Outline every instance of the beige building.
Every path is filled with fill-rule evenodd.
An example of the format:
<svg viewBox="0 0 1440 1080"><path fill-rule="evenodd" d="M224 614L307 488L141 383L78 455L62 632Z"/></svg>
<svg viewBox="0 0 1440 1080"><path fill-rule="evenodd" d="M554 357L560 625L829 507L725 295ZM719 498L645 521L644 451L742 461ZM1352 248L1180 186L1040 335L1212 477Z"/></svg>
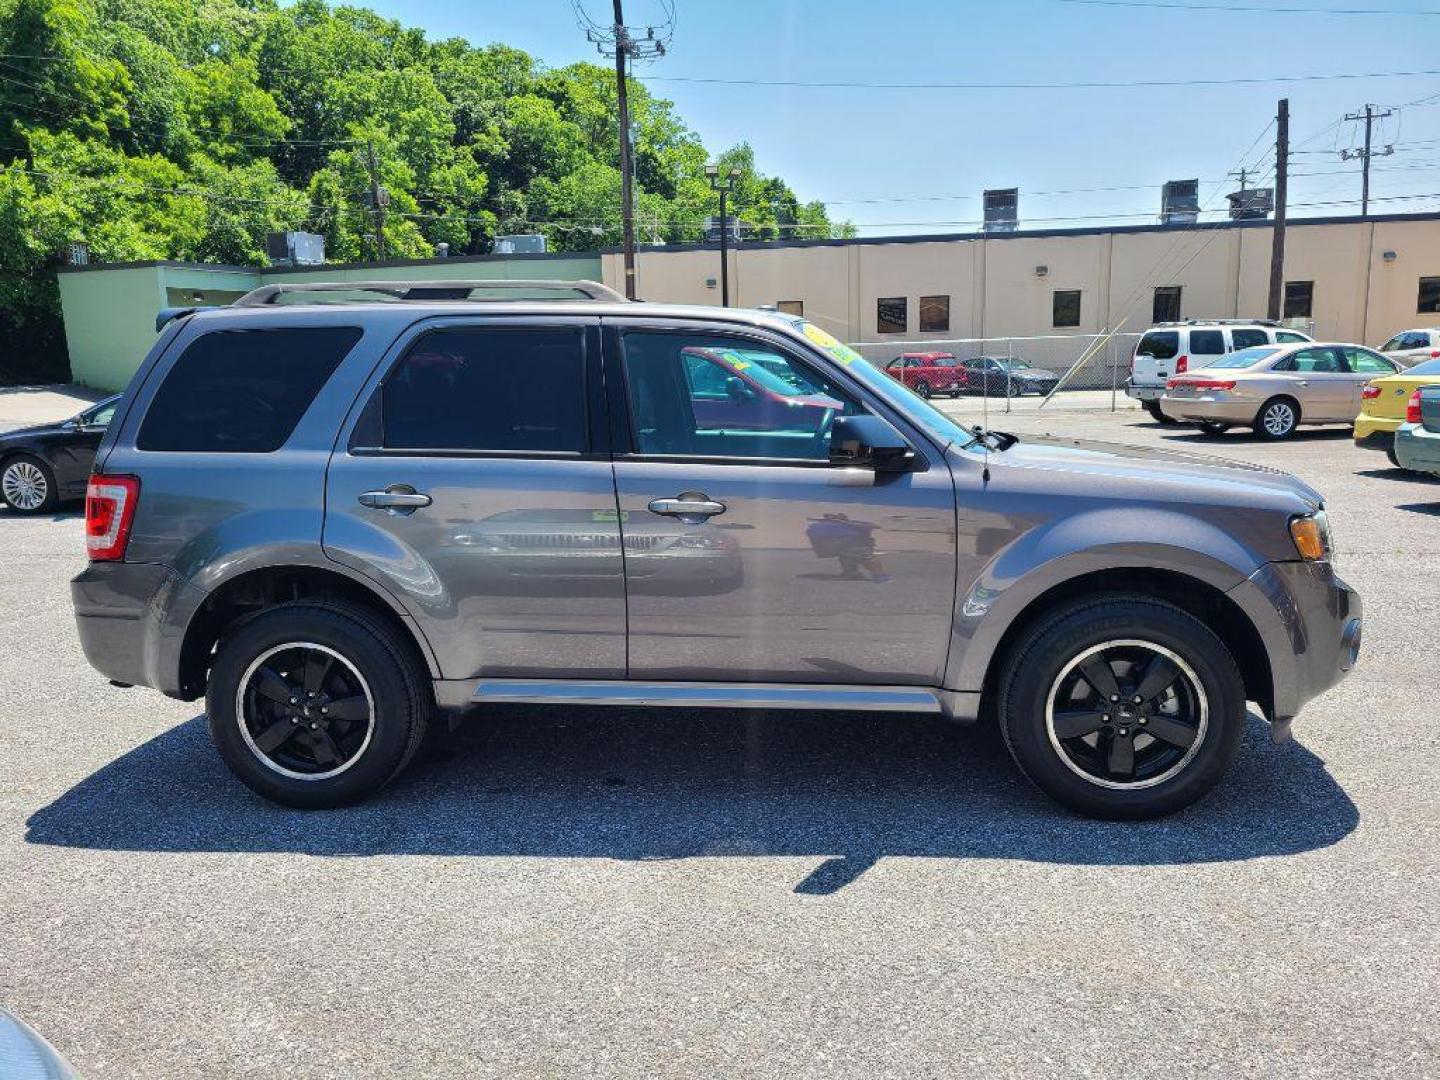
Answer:
<svg viewBox="0 0 1440 1080"><path fill-rule="evenodd" d="M729 252L730 296L734 306L774 305L801 312L846 342L887 344L911 341L1083 334L1112 330L1135 331L1166 318L1255 317L1266 312L1273 229L1268 221L1053 231L747 244ZM1378 345L1403 328L1440 324L1440 213L1300 220L1288 229L1284 278L1286 317L1311 326L1317 337ZM638 258L639 295L648 300L719 304L719 250L713 246L641 248ZM615 251L601 256L605 283L623 289L623 258Z"/></svg>

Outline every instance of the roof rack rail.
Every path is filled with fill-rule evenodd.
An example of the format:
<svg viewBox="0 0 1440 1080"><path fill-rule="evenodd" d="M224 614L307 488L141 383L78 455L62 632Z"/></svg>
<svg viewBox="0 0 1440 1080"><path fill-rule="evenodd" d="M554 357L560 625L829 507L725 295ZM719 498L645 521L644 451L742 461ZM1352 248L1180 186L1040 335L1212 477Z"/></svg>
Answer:
<svg viewBox="0 0 1440 1080"><path fill-rule="evenodd" d="M587 280L501 279L473 280L325 282L272 284L260 286L234 301L232 306L253 307L291 303L416 302L454 301L555 300L625 302L625 297L601 283ZM349 294L326 299L325 293Z"/></svg>
<svg viewBox="0 0 1440 1080"><path fill-rule="evenodd" d="M1243 326L1250 325L1280 327L1284 326L1283 322L1266 318L1216 318L1200 319L1192 318L1188 319L1159 322L1152 324L1156 327L1176 327L1200 325L1220 325L1224 326L1239 325Z"/></svg>

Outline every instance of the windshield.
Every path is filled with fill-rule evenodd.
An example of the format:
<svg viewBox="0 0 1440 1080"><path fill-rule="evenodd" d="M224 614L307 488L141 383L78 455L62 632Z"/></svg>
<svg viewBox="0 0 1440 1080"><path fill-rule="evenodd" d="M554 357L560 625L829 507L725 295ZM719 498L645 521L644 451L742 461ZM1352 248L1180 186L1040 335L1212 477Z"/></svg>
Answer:
<svg viewBox="0 0 1440 1080"><path fill-rule="evenodd" d="M967 446L977 441L975 436L951 418L883 372L860 354L815 324L795 315L786 319L807 339L830 354L871 391L898 407L943 443L954 441Z"/></svg>
<svg viewBox="0 0 1440 1080"><path fill-rule="evenodd" d="M1237 351L1207 365L1207 369L1239 369L1248 368L1280 352L1279 348L1272 346L1257 346Z"/></svg>

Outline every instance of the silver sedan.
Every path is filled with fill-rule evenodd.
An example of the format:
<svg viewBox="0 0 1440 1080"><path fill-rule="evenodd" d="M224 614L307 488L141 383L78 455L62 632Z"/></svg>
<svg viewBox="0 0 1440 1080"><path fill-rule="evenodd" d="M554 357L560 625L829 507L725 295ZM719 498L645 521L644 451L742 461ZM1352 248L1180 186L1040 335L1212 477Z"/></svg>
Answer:
<svg viewBox="0 0 1440 1080"><path fill-rule="evenodd" d="M1395 362L1367 347L1345 343L1306 343L1258 346L1231 353L1202 369L1169 379L1159 405L1165 414L1180 421L1196 423L1205 434L1220 434L1236 426L1249 426L1262 438L1277 440L1289 438L1300 425L1352 423L1360 409L1362 388L1370 381L1399 371Z"/></svg>

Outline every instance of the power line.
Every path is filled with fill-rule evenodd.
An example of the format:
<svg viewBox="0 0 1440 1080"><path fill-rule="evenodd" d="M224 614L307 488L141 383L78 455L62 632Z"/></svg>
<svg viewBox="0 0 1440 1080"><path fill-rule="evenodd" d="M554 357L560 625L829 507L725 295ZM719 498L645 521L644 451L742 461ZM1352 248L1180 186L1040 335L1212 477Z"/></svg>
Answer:
<svg viewBox="0 0 1440 1080"><path fill-rule="evenodd" d="M1215 79L1200 78L1164 80L1001 83L997 82L965 83L826 81L745 79L692 76L632 76L643 81L735 86L751 86L812 89L821 88L896 90L988 90L1113 89L1234 85L1415 77L1432 77L1440 74L1440 70L1416 70L1361 73L1340 73L1297 75L1280 75Z"/></svg>
<svg viewBox="0 0 1440 1080"><path fill-rule="evenodd" d="M1054 2L1082 5L1181 10L1224 11L1248 13L1282 14L1297 13L1339 15L1440 15L1440 11L1431 9L1357 8L1339 8L1284 6L1260 6L1200 3L1166 3L1155 0L1054 0Z"/></svg>

